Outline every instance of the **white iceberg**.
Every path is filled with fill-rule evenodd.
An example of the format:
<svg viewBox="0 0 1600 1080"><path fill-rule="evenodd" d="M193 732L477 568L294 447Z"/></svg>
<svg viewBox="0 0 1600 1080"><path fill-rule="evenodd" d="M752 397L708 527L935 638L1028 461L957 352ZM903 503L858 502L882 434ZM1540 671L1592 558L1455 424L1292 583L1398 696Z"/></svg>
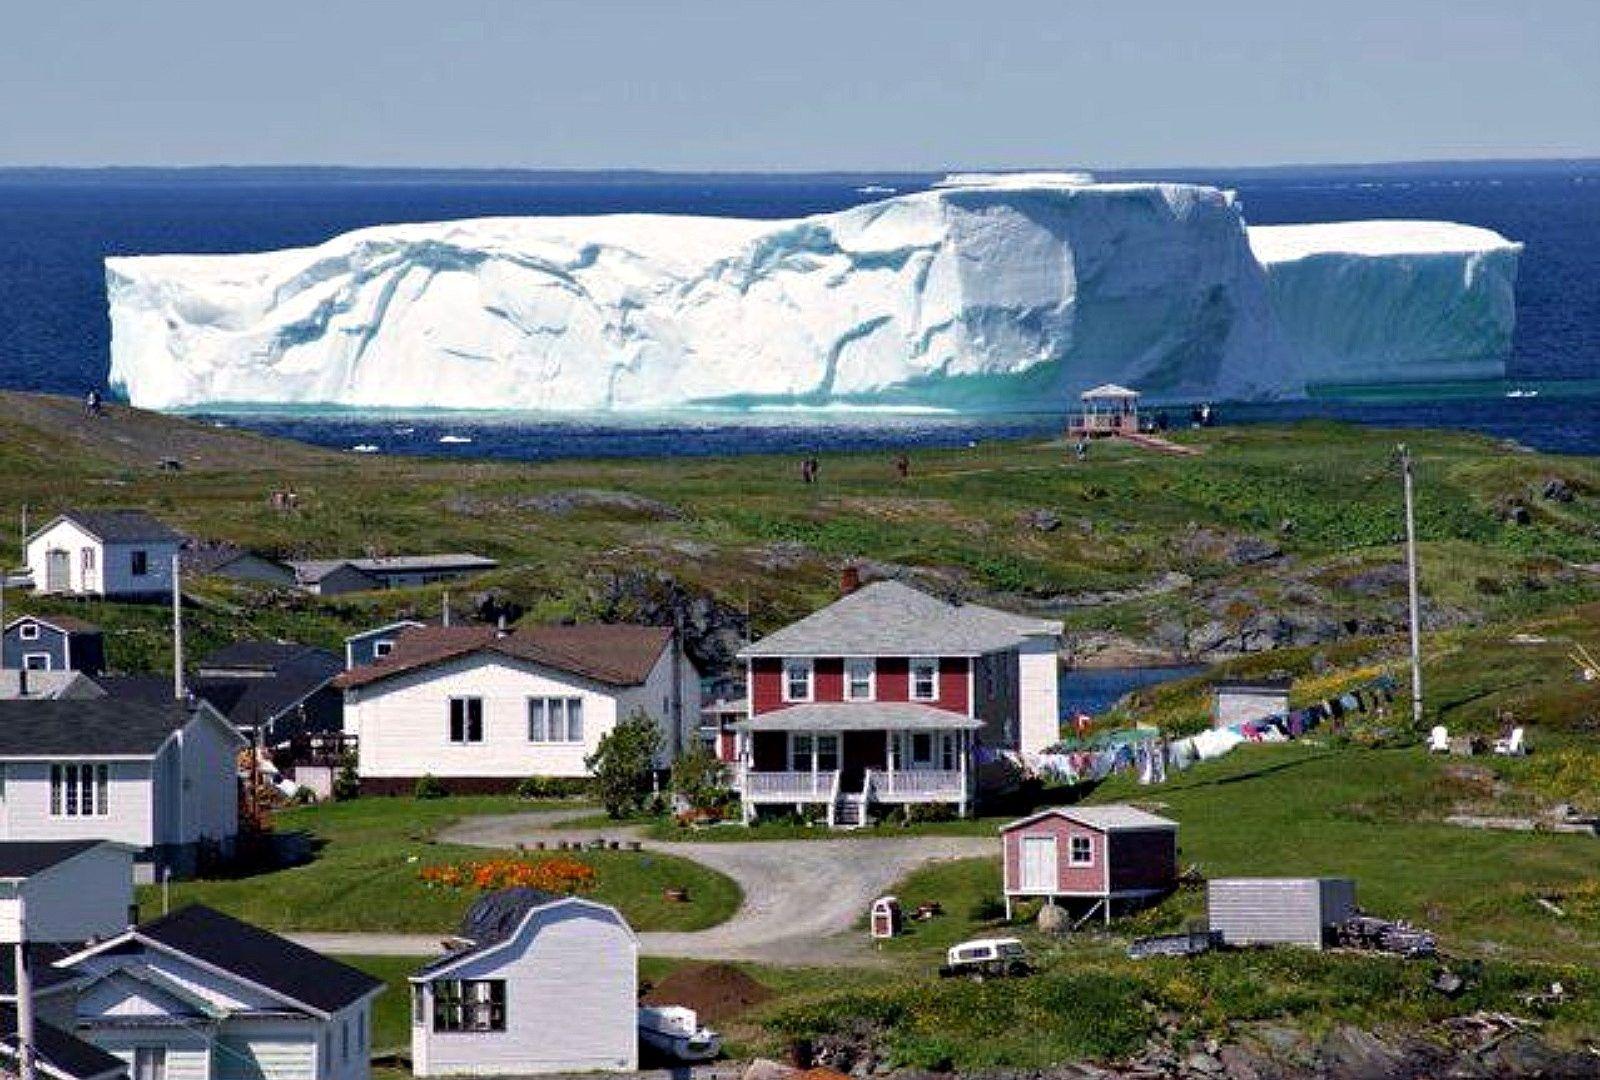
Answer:
<svg viewBox="0 0 1600 1080"><path fill-rule="evenodd" d="M306 249L224 256L158 255L107 259L113 382L136 406L163 408L254 403L591 411L837 405L955 410L1055 408L1084 387L1115 380L1166 398L1254 399L1302 396L1315 383L1462 378L1501 373L1509 349L1518 245L1489 231L1433 222L1248 228L1232 193L1196 184L1102 184L1075 173L1023 177L955 176L949 186L786 222L655 215L506 218L366 228Z"/></svg>

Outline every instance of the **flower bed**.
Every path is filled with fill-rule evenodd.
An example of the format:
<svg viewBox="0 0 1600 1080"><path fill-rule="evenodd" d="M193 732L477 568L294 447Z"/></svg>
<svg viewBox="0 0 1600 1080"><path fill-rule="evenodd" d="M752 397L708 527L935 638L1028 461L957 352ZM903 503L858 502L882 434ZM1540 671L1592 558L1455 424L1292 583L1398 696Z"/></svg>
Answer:
<svg viewBox="0 0 1600 1080"><path fill-rule="evenodd" d="M486 891L522 886L556 894L572 894L592 891L597 883L597 874L591 866L573 859L559 858L529 860L509 858L495 859L424 867L418 873L422 881L432 887Z"/></svg>

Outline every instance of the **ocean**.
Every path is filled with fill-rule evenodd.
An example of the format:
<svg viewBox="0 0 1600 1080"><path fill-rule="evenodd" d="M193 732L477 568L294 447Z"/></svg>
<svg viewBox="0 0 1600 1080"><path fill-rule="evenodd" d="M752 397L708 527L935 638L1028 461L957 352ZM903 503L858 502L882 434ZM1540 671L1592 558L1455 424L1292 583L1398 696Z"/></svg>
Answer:
<svg viewBox="0 0 1600 1080"><path fill-rule="evenodd" d="M930 185L938 176L874 174L769 176L309 169L207 169L199 170L0 170L0 387L79 395L106 382L109 335L101 260L108 255L248 251L315 244L347 230L374 224L498 215L645 212L783 217L833 210ZM1518 278L1518 320L1508 378L1503 386L1402 388L1375 395L1221 409L1225 423L1319 417L1398 426L1455 427L1481 431L1547 450L1578 453L1600 450L1600 161L1332 167L1225 171L1099 172L1104 179L1157 177L1217 184L1239 191L1249 221L1264 224L1380 218L1435 218L1486 226L1526 244ZM1060 427L1060 409L1029 415L966 417L892 413L684 414L585 418L262 410L216 420L344 449L518 458L811 451L941 445L1048 433Z"/></svg>

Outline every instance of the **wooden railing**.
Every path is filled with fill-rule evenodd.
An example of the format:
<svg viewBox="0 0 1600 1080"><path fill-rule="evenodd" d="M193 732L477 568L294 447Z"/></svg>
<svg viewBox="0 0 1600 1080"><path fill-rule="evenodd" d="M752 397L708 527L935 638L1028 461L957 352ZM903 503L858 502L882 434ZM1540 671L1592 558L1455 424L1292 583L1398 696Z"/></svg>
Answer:
<svg viewBox="0 0 1600 1080"><path fill-rule="evenodd" d="M915 770L875 771L873 775L873 789L875 797L884 801L913 801L943 799L959 799L965 792L965 775L959 770L913 769Z"/></svg>
<svg viewBox="0 0 1600 1080"><path fill-rule="evenodd" d="M743 776L742 795L746 802L828 802L835 797L839 776L837 771L801 772L795 771L761 772L747 770Z"/></svg>

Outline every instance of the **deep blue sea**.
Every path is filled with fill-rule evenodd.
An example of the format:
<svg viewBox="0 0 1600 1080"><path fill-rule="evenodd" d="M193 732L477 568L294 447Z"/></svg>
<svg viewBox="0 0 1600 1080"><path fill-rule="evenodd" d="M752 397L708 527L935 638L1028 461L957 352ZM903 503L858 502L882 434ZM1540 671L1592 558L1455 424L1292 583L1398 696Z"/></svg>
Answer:
<svg viewBox="0 0 1600 1080"><path fill-rule="evenodd" d="M717 176L424 171L219 169L215 170L0 170L0 387L79 394L106 381L109 333L101 261L106 255L248 251L314 244L351 229L374 224L497 215L644 212L782 217L834 210L883 196L867 188L921 189L938 178L930 175ZM1518 281L1518 322L1508 384L1489 388L1430 388L1369 398L1226 407L1225 422L1320 416L1389 425L1463 427L1562 452L1600 452L1600 161L1579 162L1361 166L1229 171L1098 172L1103 179L1156 177L1216 183L1239 191L1249 221L1266 224L1375 218L1435 218L1486 226L1526 244ZM220 420L335 447L376 446L380 451L522 458L751 452L944 445L1058 429L1060 409L1034 415L964 418L905 415L843 416L783 413L544 420L440 414L294 415L269 410Z"/></svg>

